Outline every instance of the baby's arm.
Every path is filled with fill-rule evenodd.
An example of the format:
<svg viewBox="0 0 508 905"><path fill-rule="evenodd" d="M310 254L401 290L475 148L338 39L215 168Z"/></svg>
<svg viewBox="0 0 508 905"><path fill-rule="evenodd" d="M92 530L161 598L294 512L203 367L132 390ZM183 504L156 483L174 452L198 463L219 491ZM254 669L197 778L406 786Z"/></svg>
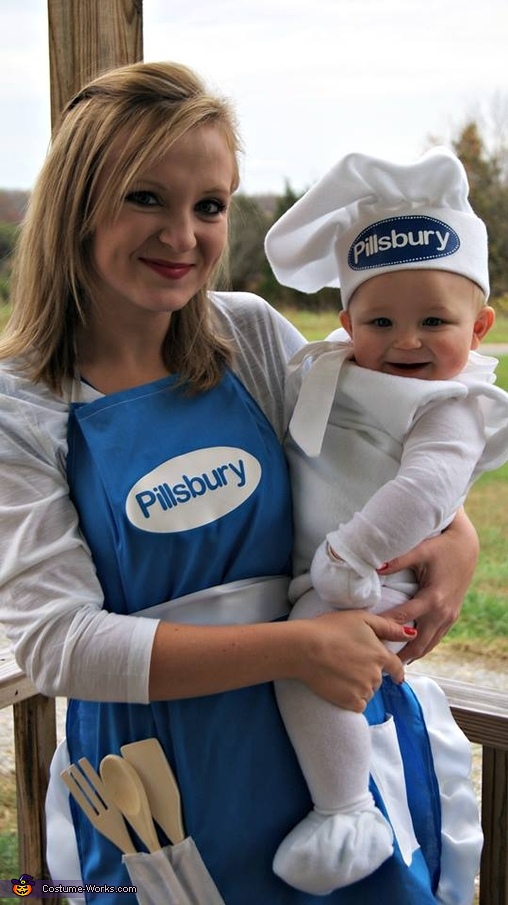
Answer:
<svg viewBox="0 0 508 905"><path fill-rule="evenodd" d="M483 423L475 398L469 397L429 406L423 412L405 438L403 455L397 476L379 489L363 508L348 522L328 534L316 552L311 567L312 583L322 598L335 606L374 607L380 597L381 586L376 570L386 562L407 552L424 539L443 530L464 500L470 484L473 472L485 446Z"/></svg>

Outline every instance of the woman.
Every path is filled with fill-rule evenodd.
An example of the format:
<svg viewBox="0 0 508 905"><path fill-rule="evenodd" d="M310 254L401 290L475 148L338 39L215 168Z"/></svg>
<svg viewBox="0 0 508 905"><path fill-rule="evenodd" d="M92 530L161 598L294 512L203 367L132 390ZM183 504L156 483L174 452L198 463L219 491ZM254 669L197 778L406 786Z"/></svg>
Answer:
<svg viewBox="0 0 508 905"><path fill-rule="evenodd" d="M84 88L66 107L33 196L17 254L13 291L13 317L2 343L1 540L2 617L21 666L45 694L68 696L67 743L71 762L85 755L97 769L103 756L134 740L157 736L174 768L182 793L186 830L192 835L227 905L306 904L320 900L289 888L272 874L271 859L282 836L309 807L306 789L273 700L272 679L298 678L326 699L354 710L363 710L387 671L397 683L403 679L402 663L378 639L403 640L405 629L393 622L362 613L336 614L302 623L286 623L286 593L291 547L289 487L282 451L284 363L303 344L302 336L260 299L242 294L207 293L227 245L227 208L238 181L238 138L234 118L226 102L209 95L200 80L185 67L168 64L138 64L105 74ZM431 577L429 587L396 615L398 622L419 618L420 634L412 649L416 656L436 642L456 616L476 552L476 538L463 515L446 535L410 560ZM124 885L129 882L117 849L93 831L86 818L71 805L82 875L89 884ZM394 901L400 879L400 903L432 901L431 892L409 899L397 865L386 875L386 900ZM54 881L77 879L61 874L71 854L56 862L50 822L49 862ZM368 901L359 885L326 901ZM112 903L116 896L94 893L87 901ZM127 905L136 899L122 894L117 900Z"/></svg>

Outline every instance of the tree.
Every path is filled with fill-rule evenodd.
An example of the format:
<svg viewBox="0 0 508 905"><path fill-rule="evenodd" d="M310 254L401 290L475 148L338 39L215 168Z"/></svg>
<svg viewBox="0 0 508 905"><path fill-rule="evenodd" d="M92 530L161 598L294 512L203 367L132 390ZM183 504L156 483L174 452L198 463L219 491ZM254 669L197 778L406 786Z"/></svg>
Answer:
<svg viewBox="0 0 508 905"><path fill-rule="evenodd" d="M264 267L264 239L268 226L267 218L254 198L239 193L233 197L229 218L230 281L232 289L256 291Z"/></svg>
<svg viewBox="0 0 508 905"><path fill-rule="evenodd" d="M493 300L508 293L508 184L505 166L505 152L502 147L498 147L494 153L488 153L477 123L471 119L463 128L452 144L454 151L464 164L470 185L470 201L473 208L486 224L489 237L489 255L491 292Z"/></svg>
<svg viewBox="0 0 508 905"><path fill-rule="evenodd" d="M18 231L18 227L14 223L0 222L0 266L4 263L5 259L10 257L14 249L15 244Z"/></svg>

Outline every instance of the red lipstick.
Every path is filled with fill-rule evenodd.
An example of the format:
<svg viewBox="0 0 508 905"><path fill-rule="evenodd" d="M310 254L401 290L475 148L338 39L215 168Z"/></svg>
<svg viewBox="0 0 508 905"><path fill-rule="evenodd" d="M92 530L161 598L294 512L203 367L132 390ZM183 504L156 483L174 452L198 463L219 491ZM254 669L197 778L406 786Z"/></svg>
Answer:
<svg viewBox="0 0 508 905"><path fill-rule="evenodd" d="M178 280L184 277L190 272L194 265L190 264L178 263L167 261L163 261L156 259L141 258L142 263L160 275L169 280Z"/></svg>

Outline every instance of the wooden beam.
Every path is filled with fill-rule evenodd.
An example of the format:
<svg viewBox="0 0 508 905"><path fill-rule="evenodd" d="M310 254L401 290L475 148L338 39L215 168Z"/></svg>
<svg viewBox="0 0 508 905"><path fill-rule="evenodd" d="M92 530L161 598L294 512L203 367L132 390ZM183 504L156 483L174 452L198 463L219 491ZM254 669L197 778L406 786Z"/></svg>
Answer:
<svg viewBox="0 0 508 905"><path fill-rule="evenodd" d="M54 127L61 110L69 98L79 90L83 84L106 69L139 61L143 56L142 29L142 0L48 0L49 47L51 98L51 122Z"/></svg>
<svg viewBox="0 0 508 905"><path fill-rule="evenodd" d="M480 874L480 905L507 905L508 901L508 751L497 748L484 748L482 763L482 823L485 837Z"/></svg>
<svg viewBox="0 0 508 905"><path fill-rule="evenodd" d="M35 878L40 880L49 877L45 862L46 838L44 805L47 791L50 764L56 745L56 724L55 701L37 693L30 698L13 705L14 724L19 852L19 868L21 873L27 872ZM48 898L39 900L34 898L34 905L57 905L62 899Z"/></svg>
<svg viewBox="0 0 508 905"><path fill-rule="evenodd" d="M25 675L15 662L12 655L9 650L0 651L0 709L20 702L36 694L37 690L33 684Z"/></svg>
<svg viewBox="0 0 508 905"><path fill-rule="evenodd" d="M486 747L499 748L508 751L508 695L504 692L433 676L434 680L439 684L447 696L451 709L456 720L471 742L480 744Z"/></svg>

